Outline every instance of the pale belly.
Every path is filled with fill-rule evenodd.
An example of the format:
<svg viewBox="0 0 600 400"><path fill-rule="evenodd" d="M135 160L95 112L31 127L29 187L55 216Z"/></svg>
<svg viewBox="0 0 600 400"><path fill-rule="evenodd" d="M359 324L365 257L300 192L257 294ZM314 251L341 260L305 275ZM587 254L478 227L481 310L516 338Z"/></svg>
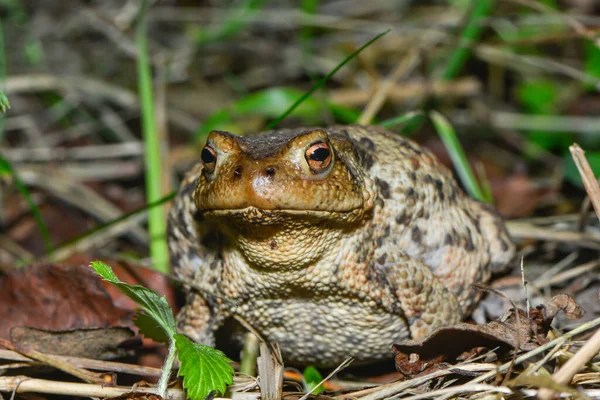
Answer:
<svg viewBox="0 0 600 400"><path fill-rule="evenodd" d="M242 317L269 340L279 343L285 361L292 364L311 364L317 366L336 366L349 357L355 358L354 364L384 359L394 357L391 348L392 344L408 338L410 334L405 321L402 317L382 310L369 307L358 299L349 299L330 297L318 299L307 298L277 299L253 299L235 308L234 312Z"/></svg>

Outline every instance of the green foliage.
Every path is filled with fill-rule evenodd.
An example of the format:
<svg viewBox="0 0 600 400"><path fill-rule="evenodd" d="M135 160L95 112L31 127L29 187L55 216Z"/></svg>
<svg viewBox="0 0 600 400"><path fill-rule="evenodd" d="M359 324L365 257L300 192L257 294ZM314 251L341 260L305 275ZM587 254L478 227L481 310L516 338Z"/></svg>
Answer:
<svg viewBox="0 0 600 400"><path fill-rule="evenodd" d="M218 350L191 342L187 337L177 333L175 336L175 344L178 351L181 364L179 375L184 377L183 385L187 392L188 397L193 400L203 400L212 392L224 393L227 385L232 384L232 375L234 371L230 363L231 362L223 353Z"/></svg>
<svg viewBox="0 0 600 400"><path fill-rule="evenodd" d="M517 99L528 112L536 114L550 114L555 111L558 99L559 91L558 84L554 81L542 79L522 81L517 88Z"/></svg>
<svg viewBox="0 0 600 400"><path fill-rule="evenodd" d="M0 92L0 113L5 113L9 108L10 110L10 104L8 98L4 92Z"/></svg>
<svg viewBox="0 0 600 400"><path fill-rule="evenodd" d="M98 275L118 288L126 295L138 304L142 308L143 312L155 322L156 326L161 328L166 337L171 337L176 334L175 321L173 313L165 297L159 295L152 290L139 285L130 285L120 281L113 272L111 268L106 264L95 260L91 265ZM144 326L139 328L145 328L150 327L145 316L142 320ZM153 332L147 332L149 337L153 337L157 334Z"/></svg>
<svg viewBox="0 0 600 400"><path fill-rule="evenodd" d="M520 83L517 88L516 93L518 101L528 113L536 115L551 115L558 113L558 105L560 93L560 88L557 82L545 79L530 79ZM550 132L534 130L527 133L528 140L545 149L557 149L562 151L566 150L573 140L571 134L564 132Z"/></svg>
<svg viewBox="0 0 600 400"><path fill-rule="evenodd" d="M387 129L391 129L399 125L403 125L400 131L400 134L405 135L409 135L413 133L417 128L421 126L425 118L425 114L421 111L412 111L391 119L383 121L377 124Z"/></svg>
<svg viewBox="0 0 600 400"><path fill-rule="evenodd" d="M164 364L161 378L158 387L159 394L164 398L168 380L176 351L179 351L180 373L184 378L184 386L188 391L188 396L193 400L202 400L212 391L224 392L227 385L232 383L233 369L230 364L230 360L219 351L206 346L195 344L181 334L177 334L174 315L164 296L159 296L156 292L139 285L130 285L120 281L109 266L99 261L93 261L90 266L105 280L113 284L142 308L142 312L134 320L144 335L159 341L169 341L169 353Z"/></svg>
<svg viewBox="0 0 600 400"><path fill-rule="evenodd" d="M593 77L600 79L600 49L594 42L589 40L585 40L583 44L584 44L584 72ZM587 85L586 89L593 90L597 89L592 85Z"/></svg>
<svg viewBox="0 0 600 400"><path fill-rule="evenodd" d="M448 151L458 175L470 196L474 197L475 199L489 203L492 199L486 196L480 187L471 169L463 149L458 140L455 131L447 119L441 114L433 110L429 115L439 135Z"/></svg>
<svg viewBox="0 0 600 400"><path fill-rule="evenodd" d="M212 130L226 130L239 132L240 128L236 126L235 120L243 117L258 116L271 119L276 118L284 113L303 96L303 92L295 88L275 87L262 90L246 95L225 109L216 112L209 116L197 130L198 137L205 135ZM320 109L321 103L315 99L307 98L290 114L301 119L307 124L314 124L319 122L321 114ZM353 122L359 114L358 110L329 103L325 104L339 121L347 123Z"/></svg>
<svg viewBox="0 0 600 400"><path fill-rule="evenodd" d="M268 128L274 128L284 119L289 115L301 104L323 85L340 69L364 50L376 41L391 31L391 28L374 37L347 57L325 76L312 86L310 90L308 91L288 108L285 112L280 115L276 120L269 124Z"/></svg>
<svg viewBox="0 0 600 400"><path fill-rule="evenodd" d="M161 167L163 163L161 159L160 140L154 114L154 106L152 76L148 53L147 28L147 16L148 0L143 0L136 28L136 46L138 51L137 64L138 90L141 104L142 124L142 130L144 142L145 181L146 185L146 196L149 203L159 200L163 195ZM150 239L150 252L154 268L164 273L168 272L168 265L169 257L166 239L166 219L164 207L155 207L149 210L148 221Z"/></svg>
<svg viewBox="0 0 600 400"><path fill-rule="evenodd" d="M440 75L442 80L450 80L454 78L459 74L463 67L471 56L471 47L480 37L484 26L481 23L482 19L491 14L494 4L494 0L478 0L473 2L473 8L465 26L461 33L459 45L454 49Z"/></svg>
<svg viewBox="0 0 600 400"><path fill-rule="evenodd" d="M315 395L320 394L324 390L321 385L315 389L316 386L323 381L323 378L319 371L313 366L308 366L303 373L303 378L306 386L304 387L306 393L311 393Z"/></svg>

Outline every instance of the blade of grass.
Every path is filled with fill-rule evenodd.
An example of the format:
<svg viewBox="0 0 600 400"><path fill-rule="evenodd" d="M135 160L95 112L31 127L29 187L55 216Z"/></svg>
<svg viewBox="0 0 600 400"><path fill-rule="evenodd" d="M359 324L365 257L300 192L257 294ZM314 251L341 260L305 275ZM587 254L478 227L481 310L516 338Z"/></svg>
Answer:
<svg viewBox="0 0 600 400"><path fill-rule="evenodd" d="M99 232L124 221L134 216L157 207L173 199L178 194L174 191L167 195L153 202L149 203L144 206L126 213L117 218L102 224L75 237L57 245L49 255L69 246L72 246L85 239Z"/></svg>
<svg viewBox="0 0 600 400"><path fill-rule="evenodd" d="M52 245L50 235L41 213L39 209L33 200L27 188L16 171L5 157L0 153L0 175L7 175L11 176L17 189L26 202L35 220L45 245L47 253L52 251Z"/></svg>
<svg viewBox="0 0 600 400"><path fill-rule="evenodd" d="M413 111L404 114L400 116L396 117L383 121L377 124L387 129L390 129L398 125L406 124L411 120L417 117L423 117L423 111Z"/></svg>
<svg viewBox="0 0 600 400"><path fill-rule="evenodd" d="M494 0L474 0L471 13L464 28L461 33L460 37L460 41L457 48L453 51L440 76L441 80L450 80L457 76L471 55L471 46L480 38L483 27L480 23L482 19L491 14L494 4Z"/></svg>
<svg viewBox="0 0 600 400"><path fill-rule="evenodd" d="M331 71L314 85L287 110L274 121L269 124L267 128L271 129L275 128L278 124L296 109L303 101L309 97L318 89L326 83L334 74L366 48L379 39L391 31L391 29L388 29L373 38L347 57Z"/></svg>
<svg viewBox="0 0 600 400"><path fill-rule="evenodd" d="M137 65L139 98L141 102L142 124L145 151L144 158L146 169L145 179L147 200L150 204L162 198L161 169L162 165L158 131L154 114L154 103L152 85L151 67L149 63L147 35L147 20L148 0L143 0L139 14L136 29L136 44L138 52ZM164 273L168 273L168 249L166 239L166 217L163 207L153 207L149 212L150 253L152 260L153 267L157 270Z"/></svg>
<svg viewBox="0 0 600 400"><path fill-rule="evenodd" d="M477 181L473 172L469 164L463 149L458 141L455 131L447 119L443 115L436 111L432 111L428 114L434 125L448 152L455 167L458 175L470 196L478 200L486 202L492 201L485 196Z"/></svg>

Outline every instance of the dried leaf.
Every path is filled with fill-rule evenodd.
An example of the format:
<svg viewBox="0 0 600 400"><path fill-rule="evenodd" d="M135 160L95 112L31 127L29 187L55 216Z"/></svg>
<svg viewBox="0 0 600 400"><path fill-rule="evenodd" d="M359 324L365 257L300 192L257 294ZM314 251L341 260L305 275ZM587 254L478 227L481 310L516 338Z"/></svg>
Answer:
<svg viewBox="0 0 600 400"><path fill-rule="evenodd" d="M420 374L429 373L441 367L443 363L455 363L483 353L493 349L498 356L503 355L512 349L531 350L546 341L546 336L550 328L552 320L560 310L566 311L570 317L579 318L583 315L583 311L570 295L561 294L554 297L546 303L530 310L529 319L525 311L511 309L500 319L484 325L476 325L464 323L460 323L453 326L436 329L426 337L414 340L409 340L393 345L393 350L396 356L396 369L407 377L413 377Z"/></svg>

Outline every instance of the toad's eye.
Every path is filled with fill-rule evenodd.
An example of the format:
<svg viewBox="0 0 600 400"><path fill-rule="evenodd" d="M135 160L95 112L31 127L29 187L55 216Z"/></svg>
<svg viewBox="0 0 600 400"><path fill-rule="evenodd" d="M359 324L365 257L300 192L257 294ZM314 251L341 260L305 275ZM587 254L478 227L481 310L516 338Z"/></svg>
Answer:
<svg viewBox="0 0 600 400"><path fill-rule="evenodd" d="M214 170L216 163L216 153L210 146L206 145L203 149L201 153L201 159L204 166L208 171L210 171Z"/></svg>
<svg viewBox="0 0 600 400"><path fill-rule="evenodd" d="M331 164L332 158L332 153L329 144L322 142L313 143L313 144L306 150L305 157L311 169L316 172L319 172L325 169Z"/></svg>

